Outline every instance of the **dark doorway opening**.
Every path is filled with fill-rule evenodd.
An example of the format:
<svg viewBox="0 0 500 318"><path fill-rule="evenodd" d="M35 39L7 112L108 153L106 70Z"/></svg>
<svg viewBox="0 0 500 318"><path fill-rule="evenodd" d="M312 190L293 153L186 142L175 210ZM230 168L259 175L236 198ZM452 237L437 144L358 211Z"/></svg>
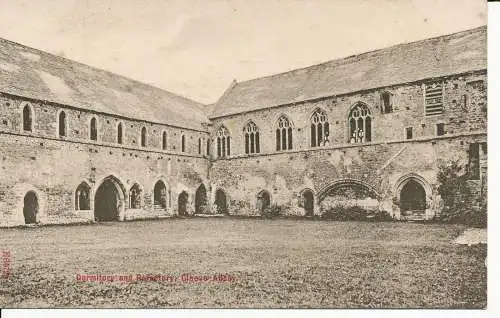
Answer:
<svg viewBox="0 0 500 318"><path fill-rule="evenodd" d="M178 214L181 216L186 216L187 214L187 208L188 194L184 191L182 192L181 192L178 198Z"/></svg>
<svg viewBox="0 0 500 318"><path fill-rule="evenodd" d="M223 214L228 214L227 203L227 201L226 196L223 190L219 189L216 192L215 199L215 203L217 207L217 212Z"/></svg>
<svg viewBox="0 0 500 318"><path fill-rule="evenodd" d="M38 213L39 207L38 200L36 195L34 191L30 191L25 195L24 200L23 213L25 221L25 224L33 224L37 222L36 217Z"/></svg>
<svg viewBox="0 0 500 318"><path fill-rule="evenodd" d="M195 213L202 213L207 212L207 195L205 186L202 183L198 188L196 192L195 199Z"/></svg>
<svg viewBox="0 0 500 318"><path fill-rule="evenodd" d="M312 216L314 213L314 196L311 190L305 190L303 193L303 199L304 209L306 213L306 216Z"/></svg>
<svg viewBox="0 0 500 318"><path fill-rule="evenodd" d="M120 208L122 204L119 191L116 184L112 180L108 179L101 184L97 190L95 197L94 215L96 221L115 221L119 219L119 214Z"/></svg>
<svg viewBox="0 0 500 318"><path fill-rule="evenodd" d="M265 190L264 190L260 192L259 193L257 197L257 208L260 213L263 213L266 208L270 207L270 197L269 193Z"/></svg>
<svg viewBox="0 0 500 318"><path fill-rule="evenodd" d="M154 206L158 208L165 209L167 208L167 193L166 186L164 182L160 180L155 184L154 191Z"/></svg>
<svg viewBox="0 0 500 318"><path fill-rule="evenodd" d="M425 213L426 205L426 194L424 188L417 182L413 180L409 180L403 187L401 191L400 197L401 211L403 215L421 214Z"/></svg>

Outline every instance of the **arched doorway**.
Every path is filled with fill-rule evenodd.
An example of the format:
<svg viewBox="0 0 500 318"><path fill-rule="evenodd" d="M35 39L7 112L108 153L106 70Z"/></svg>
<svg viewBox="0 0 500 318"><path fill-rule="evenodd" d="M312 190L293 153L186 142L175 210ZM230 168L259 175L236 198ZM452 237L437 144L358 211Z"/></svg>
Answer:
<svg viewBox="0 0 500 318"><path fill-rule="evenodd" d="M167 192L165 183L160 180L155 184L154 189L154 194L153 192L154 200L154 206L157 208L166 209L167 205Z"/></svg>
<svg viewBox="0 0 500 318"><path fill-rule="evenodd" d="M263 213L265 209L269 207L270 205L270 196L268 191L264 190L262 190L257 196L257 208L260 213Z"/></svg>
<svg viewBox="0 0 500 318"><path fill-rule="evenodd" d="M402 187L400 195L400 208L402 216L412 216L425 214L426 204L426 193L424 187L418 182L411 179Z"/></svg>
<svg viewBox="0 0 500 318"><path fill-rule="evenodd" d="M201 213L205 212L207 205L207 195L205 186L202 183L198 188L195 195L195 213Z"/></svg>
<svg viewBox="0 0 500 318"><path fill-rule="evenodd" d="M227 205L227 201L226 196L223 190L219 189L216 192L215 199L215 203L217 207L217 211L218 213L227 214L228 212Z"/></svg>
<svg viewBox="0 0 500 318"><path fill-rule="evenodd" d="M314 213L314 196L312 192L313 191L306 189L308 190L304 190L302 194L303 205L305 212L306 216L312 216Z"/></svg>
<svg viewBox="0 0 500 318"><path fill-rule="evenodd" d="M182 192L181 192L178 198L178 215L182 216L186 216L187 214L187 208L188 194L184 191Z"/></svg>
<svg viewBox="0 0 500 318"><path fill-rule="evenodd" d="M33 191L29 191L25 196L24 198L23 213L25 221L25 224L33 224L37 222L36 217L38 213L39 208L38 199L35 192Z"/></svg>
<svg viewBox="0 0 500 318"><path fill-rule="evenodd" d="M94 212L94 216L96 221L115 221L119 220L119 216L120 212L123 207L123 201L124 197L123 190L121 186L118 182L112 178L106 178L102 183L97 190L95 196Z"/></svg>

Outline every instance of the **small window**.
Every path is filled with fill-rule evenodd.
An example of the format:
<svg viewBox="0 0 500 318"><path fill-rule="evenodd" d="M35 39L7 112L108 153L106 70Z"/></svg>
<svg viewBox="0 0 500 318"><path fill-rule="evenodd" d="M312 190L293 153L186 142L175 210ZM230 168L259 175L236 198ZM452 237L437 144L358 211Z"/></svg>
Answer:
<svg viewBox="0 0 500 318"><path fill-rule="evenodd" d="M94 116L91 120L90 125L90 139L96 141L97 139L97 121L95 117Z"/></svg>
<svg viewBox="0 0 500 318"><path fill-rule="evenodd" d="M207 139L206 148L206 155L209 156L210 154L210 139Z"/></svg>
<svg viewBox="0 0 500 318"><path fill-rule="evenodd" d="M62 137L66 136L66 115L64 111L61 111L59 115L58 122L58 128L59 136Z"/></svg>
<svg viewBox="0 0 500 318"><path fill-rule="evenodd" d="M25 131L32 131L32 112L30 106L26 105L23 109L23 117L22 115L23 129Z"/></svg>
<svg viewBox="0 0 500 318"><path fill-rule="evenodd" d="M162 134L162 149L165 150L167 149L167 133L164 131Z"/></svg>
<svg viewBox="0 0 500 318"><path fill-rule="evenodd" d="M382 113L391 113L393 110L391 100L391 94L388 92L383 92L381 95L381 109Z"/></svg>
<svg viewBox="0 0 500 318"><path fill-rule="evenodd" d="M437 130L436 128L437 136L441 136L445 135L445 128L444 123L438 123L436 126Z"/></svg>
<svg viewBox="0 0 500 318"><path fill-rule="evenodd" d="M406 130L406 138L407 140L412 139L413 139L413 129L412 127L408 127L404 130Z"/></svg>
<svg viewBox="0 0 500 318"><path fill-rule="evenodd" d="M181 152L185 152L185 137L183 134L181 137Z"/></svg>
<svg viewBox="0 0 500 318"><path fill-rule="evenodd" d="M202 155L201 154L202 148L202 141L200 137L198 140L198 154Z"/></svg>
<svg viewBox="0 0 500 318"><path fill-rule="evenodd" d="M119 123L117 127L117 142L118 144L122 144L123 142L123 128L122 123Z"/></svg>
<svg viewBox="0 0 500 318"><path fill-rule="evenodd" d="M141 145L142 147L146 147L147 141L147 132L145 127L142 127L141 132Z"/></svg>

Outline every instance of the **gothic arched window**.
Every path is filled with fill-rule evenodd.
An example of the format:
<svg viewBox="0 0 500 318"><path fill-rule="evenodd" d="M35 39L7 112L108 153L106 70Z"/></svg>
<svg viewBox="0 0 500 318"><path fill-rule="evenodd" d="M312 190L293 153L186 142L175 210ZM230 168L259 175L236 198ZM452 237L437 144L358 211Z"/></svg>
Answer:
<svg viewBox="0 0 500 318"><path fill-rule="evenodd" d="M245 140L245 150L246 154L260 153L260 149L259 130L255 123L251 121L245 126L244 130Z"/></svg>
<svg viewBox="0 0 500 318"><path fill-rule="evenodd" d="M141 208L141 202L142 192L140 187L136 182L131 188L130 190L129 201L130 199L129 206L132 209L136 209Z"/></svg>
<svg viewBox="0 0 500 318"><path fill-rule="evenodd" d="M230 156L230 137L229 132L226 127L222 126L218 129L217 134L217 154L219 158L227 156Z"/></svg>
<svg viewBox="0 0 500 318"><path fill-rule="evenodd" d="M349 114L349 143L357 143L370 142L372 138L372 120L371 116L370 111L366 105L362 103L357 103L351 110Z"/></svg>
<svg viewBox="0 0 500 318"><path fill-rule="evenodd" d="M62 137L66 136L66 115L64 111L62 111L59 113L58 124L58 134L61 138Z"/></svg>
<svg viewBox="0 0 500 318"><path fill-rule="evenodd" d="M284 150L288 150L293 149L293 145L292 126L289 120L286 116L282 115L278 120L277 124L276 135L276 151Z"/></svg>
<svg viewBox="0 0 500 318"><path fill-rule="evenodd" d="M23 109L22 119L23 125L23 130L26 131L32 131L32 111L29 105L25 105Z"/></svg>
<svg viewBox="0 0 500 318"><path fill-rule="evenodd" d="M391 93L387 92L383 92L380 96L381 100L381 109L382 113L389 113L393 112L393 108L392 103Z"/></svg>
<svg viewBox="0 0 500 318"><path fill-rule="evenodd" d="M90 210L90 187L86 182L82 182L77 188L75 192L75 210Z"/></svg>
<svg viewBox="0 0 500 318"><path fill-rule="evenodd" d="M90 139L96 141L97 139L97 121L95 117L93 117L90 122Z"/></svg>
<svg viewBox="0 0 500 318"><path fill-rule="evenodd" d="M311 147L316 147L325 145L326 142L328 142L329 132L329 124L328 119L326 114L323 110L317 109L313 114L311 118Z"/></svg>

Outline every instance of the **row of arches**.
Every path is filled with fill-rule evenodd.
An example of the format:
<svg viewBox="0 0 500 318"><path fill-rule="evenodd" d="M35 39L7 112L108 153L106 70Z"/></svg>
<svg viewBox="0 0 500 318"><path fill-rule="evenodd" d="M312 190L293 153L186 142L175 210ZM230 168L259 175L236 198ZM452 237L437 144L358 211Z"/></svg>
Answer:
<svg viewBox="0 0 500 318"><path fill-rule="evenodd" d="M96 221L118 221L125 208L126 196L127 192L122 183L112 175L103 180L97 188L94 195L94 216ZM401 178L398 182L396 189L399 200L399 207L401 215L423 214L428 206L428 199L431 195L429 186L424 179L417 175L411 174ZM334 182L323 188L315 195L314 191L306 188L300 192L299 206L303 208L306 216L313 216L316 205L330 195L344 194L354 187L358 187L370 196L379 199L378 193L366 183L355 180L347 179ZM25 224L37 223L40 204L36 191L30 190L25 195L23 201L23 213ZM170 203L169 192L165 183L161 179L155 183L153 191L154 209L166 209ZM90 210L91 188L84 181L75 192L75 204L77 210ZM195 214L210 213L206 210L209 206L206 186L202 184L196 190L194 199L195 207ZM221 189L216 189L215 198L213 204L217 213L228 214L227 194ZM267 190L262 190L256 194L256 207L261 214L271 205L271 196ZM140 208L142 190L136 182L129 191L129 208ZM181 191L178 196L177 205L178 215L184 216L188 214L189 194L185 191Z"/></svg>
<svg viewBox="0 0 500 318"><path fill-rule="evenodd" d="M33 110L27 103L23 108L22 113L22 130L28 132L32 132L34 119ZM57 119L57 135L60 137L67 137L68 133L68 124L66 111L62 110L58 112ZM89 124L89 139L93 141L98 141L98 122L96 117L91 117ZM116 126L116 141L119 145L124 143L124 126L122 122L119 122ZM141 147L148 147L148 135L146 127L141 127L139 142ZM163 131L161 134L161 150L167 150L168 146L168 141L167 132ZM184 134L181 134L180 143L180 148L181 152L186 152L186 138ZM198 154L202 155L202 138L198 137ZM209 152L209 140L207 140L206 152L207 156Z"/></svg>
<svg viewBox="0 0 500 318"><path fill-rule="evenodd" d="M358 102L350 109L347 120L348 124L348 143L358 143L371 142L373 133L372 125L373 121L372 115L368 106L362 102ZM313 148L329 145L330 127L330 123L327 113L322 109L318 108L312 114L310 118L310 130L309 134L310 140L309 146ZM292 122L287 116L283 114L277 120L275 124L275 137L276 151L283 151L295 149L293 134L294 136L295 128ZM243 135L245 143L245 154L251 154L260 153L261 149L260 144L260 128L256 125L254 121L250 120L243 126ZM231 155L231 146L230 142L231 138L229 130L222 124L216 131L217 145L217 157L222 158Z"/></svg>

